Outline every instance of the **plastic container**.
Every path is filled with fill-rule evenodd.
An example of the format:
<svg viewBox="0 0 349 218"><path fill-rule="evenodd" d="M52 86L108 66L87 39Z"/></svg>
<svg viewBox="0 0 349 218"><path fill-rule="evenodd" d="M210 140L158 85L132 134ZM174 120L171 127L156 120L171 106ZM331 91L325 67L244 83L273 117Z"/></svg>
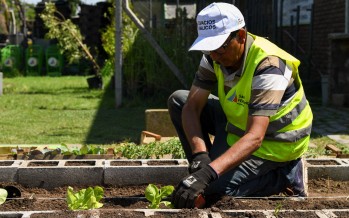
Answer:
<svg viewBox="0 0 349 218"><path fill-rule="evenodd" d="M38 45L30 45L26 50L26 75L29 76L40 76L42 73L42 68L43 54L43 50L42 46Z"/></svg>
<svg viewBox="0 0 349 218"><path fill-rule="evenodd" d="M14 77L20 75L20 72L22 64L22 49L20 46L16 45L8 45L1 49L1 68L4 75L2 76L7 77Z"/></svg>
<svg viewBox="0 0 349 218"><path fill-rule="evenodd" d="M46 61L46 71L48 76L60 76L62 75L63 63L63 57L58 48L57 45L52 45L47 48L45 53Z"/></svg>

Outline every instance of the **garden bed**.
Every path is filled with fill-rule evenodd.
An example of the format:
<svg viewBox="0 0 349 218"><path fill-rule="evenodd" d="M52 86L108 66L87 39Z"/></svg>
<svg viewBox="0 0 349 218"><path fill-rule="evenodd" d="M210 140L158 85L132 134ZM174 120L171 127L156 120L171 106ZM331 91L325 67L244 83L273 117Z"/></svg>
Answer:
<svg viewBox="0 0 349 218"><path fill-rule="evenodd" d="M219 213L221 217L266 217L263 211L278 211L280 217L318 217L315 211L324 210L340 210L333 212L343 217L348 216L349 201L347 196L349 196L349 181L334 181L326 179L309 180L309 197L302 200L296 200L278 196L267 198L237 198L225 197L216 201L210 202L206 209L200 210L172 210L166 209L154 211L146 215L150 217L206 217L204 216L199 216L199 211L206 213ZM14 184L0 184L4 187L7 185L16 185L21 191L21 197L18 199L14 198L10 199L0 206L0 211L56 211L54 214L50 213L38 212L31 214L30 217L76 217L77 214L89 213L92 211L81 211L77 212L67 211L67 206L65 196L67 187L60 187L49 190L40 188L29 188ZM149 204L144 197L144 191L147 185L143 185L118 187L114 186L104 187L104 194L105 198L101 201L104 205L102 209L96 210L100 217L110 217L114 216L125 217L144 217ZM73 190L87 188L75 186ZM11 217L22 217L20 216L8 216Z"/></svg>

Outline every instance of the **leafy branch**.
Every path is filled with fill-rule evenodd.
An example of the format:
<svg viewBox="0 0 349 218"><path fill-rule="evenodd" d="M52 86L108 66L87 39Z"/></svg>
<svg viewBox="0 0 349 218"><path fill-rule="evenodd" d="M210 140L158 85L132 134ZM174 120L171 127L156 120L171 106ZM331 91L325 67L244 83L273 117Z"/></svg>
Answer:
<svg viewBox="0 0 349 218"><path fill-rule="evenodd" d="M46 37L50 39L57 39L59 46L63 51L67 55L69 63L75 62L84 57L88 59L92 62L98 76L100 71L100 67L96 61L91 54L88 47L83 42L83 38L80 31L76 25L72 23L71 19L66 19L56 8L54 4L55 3L47 2L45 4L45 8L40 15L41 19L43 20L44 24L48 30ZM83 53L80 53L82 49Z"/></svg>

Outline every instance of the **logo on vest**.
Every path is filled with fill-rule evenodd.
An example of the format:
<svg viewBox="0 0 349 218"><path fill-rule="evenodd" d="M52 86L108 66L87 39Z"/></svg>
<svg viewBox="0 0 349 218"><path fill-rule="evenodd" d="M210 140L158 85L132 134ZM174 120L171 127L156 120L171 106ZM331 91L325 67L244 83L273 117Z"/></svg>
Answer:
<svg viewBox="0 0 349 218"><path fill-rule="evenodd" d="M204 21L199 21L197 22L198 28L201 31L216 29L215 20L202 20Z"/></svg>
<svg viewBox="0 0 349 218"><path fill-rule="evenodd" d="M245 100L245 96L241 94L238 94L237 96L236 92L237 91L235 91L232 96L231 96L227 99L232 102L234 102L242 106L248 105L250 103Z"/></svg>

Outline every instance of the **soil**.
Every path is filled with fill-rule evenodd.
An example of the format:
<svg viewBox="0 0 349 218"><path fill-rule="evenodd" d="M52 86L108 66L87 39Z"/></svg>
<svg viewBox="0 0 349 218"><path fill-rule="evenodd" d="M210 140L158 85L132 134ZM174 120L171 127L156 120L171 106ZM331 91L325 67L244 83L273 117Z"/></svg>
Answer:
<svg viewBox="0 0 349 218"><path fill-rule="evenodd" d="M95 165L95 161L67 161L65 164L65 166L93 166Z"/></svg>
<svg viewBox="0 0 349 218"><path fill-rule="evenodd" d="M142 164L142 162L140 161L111 161L110 164L112 166L141 166Z"/></svg>
<svg viewBox="0 0 349 218"><path fill-rule="evenodd" d="M58 161L54 161L50 162L46 161L47 162L30 162L28 165L28 167L35 167L50 166L58 166L59 161L58 163Z"/></svg>
<svg viewBox="0 0 349 218"><path fill-rule="evenodd" d="M177 161L167 160L169 161L160 160L162 161L153 160L155 161L148 161L147 164L150 165L178 165Z"/></svg>
<svg viewBox="0 0 349 218"><path fill-rule="evenodd" d="M313 165L339 165L339 163L337 161L333 160L319 160L321 161L317 160L307 160L307 163Z"/></svg>
<svg viewBox="0 0 349 218"><path fill-rule="evenodd" d="M200 211L220 212L222 210L245 210L247 211L238 213L234 212L224 213L224 217L266 217L263 213L256 211L252 212L247 210L274 210L277 208L280 210L278 217L317 217L313 212L289 212L281 210L311 210L334 209L349 209L349 181L336 181L325 179L309 180L309 197L305 199L286 198L281 196L276 196L268 198L240 198L224 197L214 201L208 202L207 208L203 210L191 209L181 210L179 213L159 212L148 217L200 217ZM104 187L104 192L105 198L101 201L104 205L103 208L96 211L68 211L66 203L65 194L68 187L61 187L50 190L39 188L29 188L14 184L0 184L0 187L11 185L15 186L21 190L21 197L8 199L4 204L0 205L0 211L38 211L57 210L56 214L47 214L43 213L33 214L29 217L76 217L80 214L93 213L98 213L100 217L144 217L144 212L130 211L124 209L146 209L149 204L144 197L144 191L147 185L116 187ZM348 211L333 212L339 217L348 217ZM73 187L75 191L87 187ZM93 217L91 214L86 217Z"/></svg>

